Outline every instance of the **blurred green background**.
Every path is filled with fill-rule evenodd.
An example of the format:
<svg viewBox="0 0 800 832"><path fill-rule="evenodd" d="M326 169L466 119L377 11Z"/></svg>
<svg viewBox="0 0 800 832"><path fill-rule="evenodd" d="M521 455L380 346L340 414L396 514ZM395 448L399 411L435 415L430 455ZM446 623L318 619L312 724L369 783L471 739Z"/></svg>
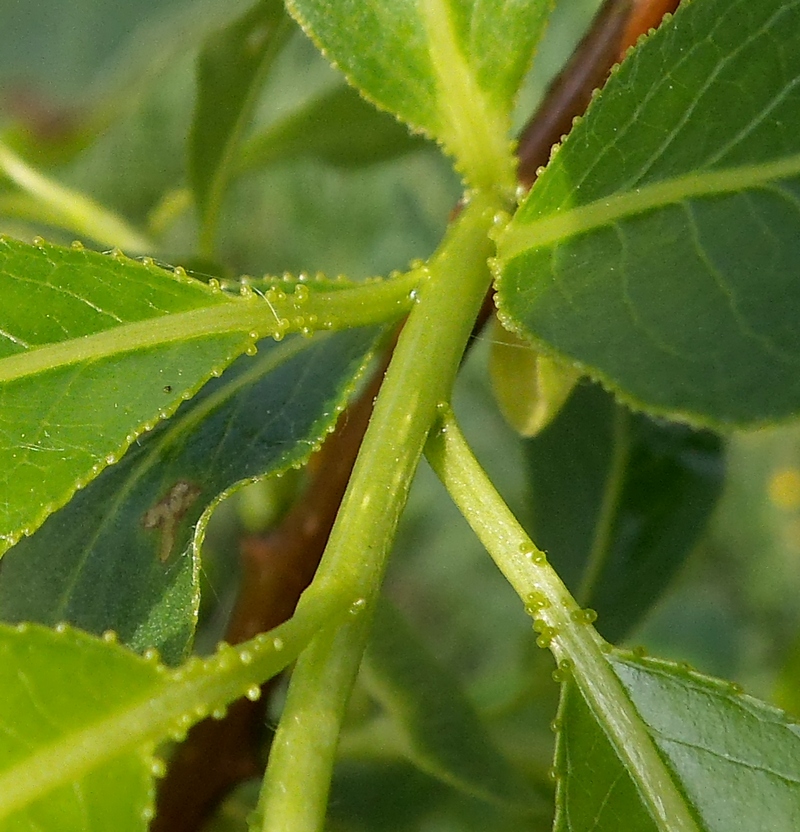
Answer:
<svg viewBox="0 0 800 832"><path fill-rule="evenodd" d="M226 201L215 263L197 261L197 220L186 194L185 152L194 99L194 61L204 37L248 7L244 2L157 0L0 0L0 130L30 163L115 210L158 240L158 260L190 266L203 279L206 269L233 275L306 270L357 277L385 274L433 251L460 192L448 163L433 146L382 164L344 171L314 160L282 161L237 180ZM710 527L671 587L628 641L656 655L687 662L703 671L739 681L749 693L778 702L800 717L800 643L797 639L800 580L800 429L789 426L734 436L730 442L727 486ZM386 590L408 617L426 646L461 682L510 756L545 783L553 739L549 728L558 694L549 657L535 647L527 618L516 598L424 464L402 524ZM444 788L401 761L357 743L358 732L375 714L367 692L358 690L351 707L352 743L346 736L331 809L332 829L517 829L520 821ZM481 462L524 523L531 519L531 491L524 464L523 442L506 426L493 401L486 374L487 335L475 343L458 384L456 410ZM217 638L235 586L236 538L244 523L257 523L276 495L263 485L221 507L208 536L205 646ZM291 41L263 93L255 121L266 126L339 80L299 32ZM597 4L594 0L561 0L519 103L517 125L523 122L584 29ZM29 240L37 233L66 244L71 233L33 221L16 207L14 187L0 178L0 231ZM241 829L254 791L251 783L227 803L213 828Z"/></svg>

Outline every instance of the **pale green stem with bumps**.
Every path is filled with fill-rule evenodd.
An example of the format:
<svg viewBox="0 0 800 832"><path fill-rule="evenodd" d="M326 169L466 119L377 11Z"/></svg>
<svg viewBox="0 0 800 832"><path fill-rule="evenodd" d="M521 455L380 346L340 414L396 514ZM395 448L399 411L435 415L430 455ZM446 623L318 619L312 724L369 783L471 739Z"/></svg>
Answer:
<svg viewBox="0 0 800 832"><path fill-rule="evenodd" d="M371 610L378 593L397 523L439 404L449 398L464 347L490 282L486 259L493 253L488 233L502 205L497 197L478 194L466 207L429 265L419 285L417 301L401 333L316 579L300 601L299 611L333 591L359 597L354 620L324 630L299 658L273 748L259 806L262 832L322 830L333 762L342 717L367 638Z"/></svg>
<svg viewBox="0 0 800 832"><path fill-rule="evenodd" d="M697 825L638 713L606 658L610 648L591 625L593 614L580 608L544 555L531 540L502 499L474 456L448 407L442 407L437 429L431 433L426 446L426 456L460 510L500 569L522 599L539 635L536 643L553 651L561 674L571 674L580 692L632 778L659 832L699 832Z"/></svg>

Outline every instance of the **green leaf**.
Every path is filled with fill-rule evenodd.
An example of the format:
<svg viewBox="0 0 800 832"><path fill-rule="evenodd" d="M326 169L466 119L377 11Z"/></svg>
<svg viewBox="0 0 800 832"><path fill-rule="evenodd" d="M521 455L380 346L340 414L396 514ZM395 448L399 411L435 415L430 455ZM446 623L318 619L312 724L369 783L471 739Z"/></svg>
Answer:
<svg viewBox="0 0 800 832"><path fill-rule="evenodd" d="M405 754L421 771L469 795L524 814L548 811L545 801L535 793L497 748L481 720L457 683L425 649L397 610L384 600L376 610L372 639L365 655L364 669L369 690L382 705L401 734L400 743Z"/></svg>
<svg viewBox="0 0 800 832"><path fill-rule="evenodd" d="M447 0L382 0L370 4L346 0L289 0L287 7L310 36L355 86L380 107L390 110L414 128L435 137L457 161L459 168L473 187L513 187L513 164L508 143L509 117L513 99L544 26L550 7L548 0L470 0L464 3Z"/></svg>
<svg viewBox="0 0 800 832"><path fill-rule="evenodd" d="M198 94L189 142L189 177L202 217L202 244L207 253L213 249L213 237L222 199L231 174L233 157L251 116L266 75L283 46L290 31L281 0L258 0L255 6L223 30L214 34L206 43L198 58Z"/></svg>
<svg viewBox="0 0 800 832"><path fill-rule="evenodd" d="M152 815L153 777L163 772L163 763L152 758L154 747L169 738L180 739L191 725L210 714L221 719L228 704L246 693L251 699L259 695L259 685L293 661L320 626L346 614L352 599L331 596L316 599L313 610L235 648L225 645L205 661L194 659L172 672L158 664L155 651L142 658L108 639L101 640L63 626L53 630L27 624L14 628L0 625L0 732L0 831L29 830L33 832L144 831Z"/></svg>
<svg viewBox="0 0 800 832"><path fill-rule="evenodd" d="M795 83L800 71L800 5L782 0L697 0L683 5L675 15L626 60L554 158L498 241L499 303L508 323L560 355L570 357L638 407L705 425L736 426L770 422L800 413L800 290L794 276L800 259L800 98Z"/></svg>
<svg viewBox="0 0 800 832"><path fill-rule="evenodd" d="M350 87L339 86L326 92L248 141L243 148L237 167L240 172L268 165L280 160L304 157L319 159L333 165L346 168L362 166L390 160L405 154L429 146L421 137L410 135L405 127L388 114L377 110Z"/></svg>
<svg viewBox="0 0 800 832"><path fill-rule="evenodd" d="M181 659L190 645L197 619L200 590L200 550L211 508L243 482L302 464L334 424L369 357L379 332L374 329L356 329L308 341L298 336L282 343L262 342L258 358L240 357L221 379L211 381L172 417L137 443L119 463L107 469L65 507L51 516L33 537L22 540L5 557L0 578L0 617L7 621L36 621L51 625L65 621L98 635L112 629L126 644L139 652L155 646L169 663Z"/></svg>
<svg viewBox="0 0 800 832"><path fill-rule="evenodd" d="M410 303L409 292L415 277L370 284L343 291L315 293L313 285L294 284L294 292L249 290L245 285L237 296L187 277L180 269L173 275L147 262L42 244L38 248L0 238L0 415L0 475L4 498L0 508L0 553L28 534L110 464L117 461L136 439L167 417L240 354L255 351L255 342L266 334L278 338L292 330L364 325L400 316Z"/></svg>
<svg viewBox="0 0 800 832"><path fill-rule="evenodd" d="M351 759L346 758L337 760L331 789L326 830L368 830L372 832L410 832L421 827L426 816L433 812L446 789L433 778L429 778L405 760Z"/></svg>
<svg viewBox="0 0 800 832"><path fill-rule="evenodd" d="M495 320L492 330L492 338L489 367L494 395L499 407L509 424L522 436L531 437L543 430L558 414L570 395L580 375L574 367L537 352L527 341L508 331Z"/></svg>
<svg viewBox="0 0 800 832"><path fill-rule="evenodd" d="M723 445L717 435L631 413L598 386L585 384L578 387L556 420L536 438L526 443L525 450L532 489L532 533L580 604L598 612L597 629L611 642L623 638L657 600L684 561L705 526L721 492L724 475Z"/></svg>
<svg viewBox="0 0 800 832"><path fill-rule="evenodd" d="M86 830L145 830L153 811L154 744L148 741L109 760L101 767L93 764L92 756L98 752L97 745L80 746L81 729L113 718L122 706L142 702L163 679L157 664L139 658L116 645L92 639L72 631L55 632L37 628L27 628L22 632L0 627L0 682L3 692L0 720L3 741L0 750L0 781L4 786L0 800L0 830L52 830L82 832ZM48 752L69 733L75 738L56 758ZM22 776L10 783L5 773L22 764ZM60 777L60 766L73 768L70 777Z"/></svg>
<svg viewBox="0 0 800 832"><path fill-rule="evenodd" d="M747 831L769 828L770 832L794 832L800 818L800 728L777 709L742 694L734 684L715 680L660 662L616 655L610 658L612 665L702 829L711 832ZM572 680L564 684L558 720L556 770L558 777L556 831L663 832L646 812L631 778L614 752Z"/></svg>

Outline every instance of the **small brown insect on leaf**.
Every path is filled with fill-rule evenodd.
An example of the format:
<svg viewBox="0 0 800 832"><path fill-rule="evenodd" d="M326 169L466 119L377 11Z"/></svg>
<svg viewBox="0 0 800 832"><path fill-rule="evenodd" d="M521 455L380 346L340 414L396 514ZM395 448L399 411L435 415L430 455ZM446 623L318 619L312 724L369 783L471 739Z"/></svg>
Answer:
<svg viewBox="0 0 800 832"><path fill-rule="evenodd" d="M173 548L178 525L185 514L201 493L201 488L185 480L178 480L159 501L144 513L141 523L144 529L160 529L159 559L164 563L169 557Z"/></svg>

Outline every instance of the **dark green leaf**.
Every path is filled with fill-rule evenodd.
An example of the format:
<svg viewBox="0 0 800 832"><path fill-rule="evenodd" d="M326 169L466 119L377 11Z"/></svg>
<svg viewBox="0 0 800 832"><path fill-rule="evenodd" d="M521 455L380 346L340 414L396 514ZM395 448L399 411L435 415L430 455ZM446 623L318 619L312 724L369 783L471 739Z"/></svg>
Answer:
<svg viewBox="0 0 800 832"><path fill-rule="evenodd" d="M610 641L622 639L650 608L683 563L707 521L721 491L724 471L722 442L717 435L631 413L597 385L580 384L555 421L525 446L533 494L533 537L544 550L581 605L598 611L597 629Z"/></svg>
<svg viewBox="0 0 800 832"><path fill-rule="evenodd" d="M192 640L199 601L199 553L210 508L239 482L281 471L303 462L335 422L376 341L377 330L355 329L329 336L322 335L309 342L298 336L282 343L262 342L258 358L242 357L220 379L211 381L169 420L137 442L119 463L111 467L45 522L35 535L22 541L6 555L0 574L0 617L8 621L33 620L48 624L66 621L96 634L111 630L136 651L157 646L167 661L179 660Z"/></svg>
<svg viewBox="0 0 800 832"><path fill-rule="evenodd" d="M332 784L326 829L337 830L362 830L372 832L411 832L420 828L421 819L433 811L445 788L435 780L427 776L405 760L346 759L337 761Z"/></svg>
<svg viewBox="0 0 800 832"><path fill-rule="evenodd" d="M396 609L383 601L376 611L372 640L366 654L364 667L369 688L388 713L401 733L401 743L409 759L427 774L473 796L525 814L547 811L546 803L525 782L498 750L479 717L456 682L424 648Z"/></svg>
<svg viewBox="0 0 800 832"><path fill-rule="evenodd" d="M557 154L499 241L499 303L509 323L547 348L578 361L590 373L643 408L703 424L730 426L771 422L800 412L800 285L795 277L800 259L800 89L800 4L783 0L699 0L687 4L627 59Z"/></svg>
<svg viewBox="0 0 800 832"><path fill-rule="evenodd" d="M380 0L371 4L351 0L290 0L286 6L334 63L342 69L350 82L378 105L393 112L413 127L436 137L457 160L472 185L492 186L512 184L512 168L507 138L512 102L549 12L550 0L471 0L462 3L451 0Z"/></svg>
<svg viewBox="0 0 800 832"><path fill-rule="evenodd" d="M698 827L709 832L750 832L763 829L772 832L795 832L800 821L800 730L780 711L738 692L734 685L710 679L660 662L614 657L611 663L698 821ZM620 832L656 832L660 829L644 808L634 784L572 681L564 684L559 720L556 765L558 776L556 832Z"/></svg>
<svg viewBox="0 0 800 832"><path fill-rule="evenodd" d="M377 110L350 87L340 86L323 94L286 118L269 127L266 131L252 138L243 148L238 166L241 171L263 166L281 160L302 157L318 158L332 165L343 167L356 167L389 160L428 145L421 137L410 135L407 129L389 114Z"/></svg>
<svg viewBox="0 0 800 832"><path fill-rule="evenodd" d="M259 0L248 12L207 41L198 59L198 91L193 123L189 141L189 176L203 220L204 234L210 238L231 171L233 155L251 115L267 72L281 49L290 30L281 0Z"/></svg>

